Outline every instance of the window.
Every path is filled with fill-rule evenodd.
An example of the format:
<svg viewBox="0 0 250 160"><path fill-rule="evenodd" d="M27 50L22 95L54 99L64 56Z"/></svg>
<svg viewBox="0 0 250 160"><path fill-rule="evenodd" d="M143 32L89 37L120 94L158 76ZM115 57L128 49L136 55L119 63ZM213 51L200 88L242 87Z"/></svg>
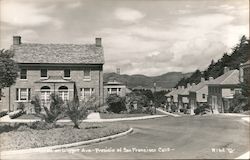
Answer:
<svg viewBox="0 0 250 160"><path fill-rule="evenodd" d="M94 88L81 88L81 100L87 100L92 96L94 92Z"/></svg>
<svg viewBox="0 0 250 160"><path fill-rule="evenodd" d="M64 69L64 78L70 78L70 69Z"/></svg>
<svg viewBox="0 0 250 160"><path fill-rule="evenodd" d="M31 98L31 89L29 88L17 88L16 91L16 100L19 101L29 101Z"/></svg>
<svg viewBox="0 0 250 160"><path fill-rule="evenodd" d="M20 79L27 79L27 69L21 69L20 75Z"/></svg>
<svg viewBox="0 0 250 160"><path fill-rule="evenodd" d="M61 97L63 101L68 101L69 100L69 96L68 87L64 86L60 86L62 87L59 87L59 97Z"/></svg>
<svg viewBox="0 0 250 160"><path fill-rule="evenodd" d="M84 69L84 79L86 80L90 80L91 78L91 70L89 69Z"/></svg>
<svg viewBox="0 0 250 160"><path fill-rule="evenodd" d="M47 73L47 69L41 69L41 73L40 77L43 78L47 78L48 77Z"/></svg>
<svg viewBox="0 0 250 160"><path fill-rule="evenodd" d="M41 102L42 106L44 106L49 107L50 103L50 96L51 92L50 91L50 87L46 86L43 86L41 89Z"/></svg>
<svg viewBox="0 0 250 160"><path fill-rule="evenodd" d="M202 94L202 98L205 99L206 97L206 95L204 94Z"/></svg>

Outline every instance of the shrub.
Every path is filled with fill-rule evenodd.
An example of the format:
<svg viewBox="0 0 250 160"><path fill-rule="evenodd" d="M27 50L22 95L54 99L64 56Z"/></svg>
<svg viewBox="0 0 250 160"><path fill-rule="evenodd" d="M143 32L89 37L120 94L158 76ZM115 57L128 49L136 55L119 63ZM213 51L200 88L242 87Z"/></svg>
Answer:
<svg viewBox="0 0 250 160"><path fill-rule="evenodd" d="M232 103L229 108L229 112L237 113L242 112L248 110L249 110L248 102L247 101L247 97L244 96L240 94L235 94L233 98Z"/></svg>
<svg viewBox="0 0 250 160"><path fill-rule="evenodd" d="M2 117L8 114L6 113L9 111L1 111L0 113L0 117Z"/></svg>
<svg viewBox="0 0 250 160"><path fill-rule="evenodd" d="M204 114L206 114L206 112L209 112L211 107L207 104L200 106L195 109L194 111L195 115Z"/></svg>
<svg viewBox="0 0 250 160"><path fill-rule="evenodd" d="M22 102L18 102L17 110L22 110L23 112L25 108L25 104Z"/></svg>
<svg viewBox="0 0 250 160"><path fill-rule="evenodd" d="M124 111L126 110L125 99L120 97L120 96L113 94L112 94L107 98L107 102L108 106L107 111L117 113L121 113L119 112Z"/></svg>
<svg viewBox="0 0 250 160"><path fill-rule="evenodd" d="M54 128L58 128L62 127L62 126L50 123L47 123L43 121L38 121L34 122L28 125L30 127L28 128L39 130L48 130Z"/></svg>
<svg viewBox="0 0 250 160"><path fill-rule="evenodd" d="M31 102L31 104L35 105L34 106L34 109L36 114L40 114L40 113L42 109L40 101L40 98L36 95Z"/></svg>
<svg viewBox="0 0 250 160"><path fill-rule="evenodd" d="M171 104L170 108L171 106L171 111L174 112L176 112L178 108L175 104Z"/></svg>
<svg viewBox="0 0 250 160"><path fill-rule="evenodd" d="M74 128L81 129L79 128L80 122L81 120L86 118L88 114L88 110L87 109L92 107L93 106L95 101L95 97L92 97L87 100L88 101L83 101L81 104L78 99L79 98L74 98L74 100L70 102L67 103L67 107L66 112L67 115L71 120L74 124Z"/></svg>
<svg viewBox="0 0 250 160"><path fill-rule="evenodd" d="M24 113L22 110L17 110L9 113L9 117L12 119L16 118L20 116Z"/></svg>
<svg viewBox="0 0 250 160"><path fill-rule="evenodd" d="M50 123L54 123L58 120L64 117L65 117L64 105L64 104L63 100L58 96L60 95L55 94L51 94L50 97L50 102L51 100L50 107L43 106L45 113L41 113L41 104L39 99L36 95L32 103L35 107L36 115L41 118L43 118L41 119L46 121L44 122Z"/></svg>

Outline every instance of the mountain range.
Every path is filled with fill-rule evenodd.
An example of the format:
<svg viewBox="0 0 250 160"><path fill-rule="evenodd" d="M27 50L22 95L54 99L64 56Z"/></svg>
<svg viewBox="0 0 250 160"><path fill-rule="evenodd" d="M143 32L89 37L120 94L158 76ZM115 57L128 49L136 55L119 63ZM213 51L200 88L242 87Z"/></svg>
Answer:
<svg viewBox="0 0 250 160"><path fill-rule="evenodd" d="M158 76L147 76L139 74L134 75L120 74L122 75L112 72L114 73L104 73L104 82L106 82L114 80L121 82L127 85L128 88L140 88L151 89L154 87L154 83L156 84L156 88L159 88L156 90L163 90L172 88L177 84L180 79L189 77L192 73L173 72L169 72Z"/></svg>

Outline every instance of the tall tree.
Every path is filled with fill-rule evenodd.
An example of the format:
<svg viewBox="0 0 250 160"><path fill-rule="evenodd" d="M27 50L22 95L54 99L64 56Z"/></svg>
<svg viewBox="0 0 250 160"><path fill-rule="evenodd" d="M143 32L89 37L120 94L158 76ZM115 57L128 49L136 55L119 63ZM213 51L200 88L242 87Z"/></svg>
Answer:
<svg viewBox="0 0 250 160"><path fill-rule="evenodd" d="M0 53L0 89L11 86L13 84L14 84L18 75L18 67L14 60L10 59L15 55L10 50L6 50L2 49Z"/></svg>

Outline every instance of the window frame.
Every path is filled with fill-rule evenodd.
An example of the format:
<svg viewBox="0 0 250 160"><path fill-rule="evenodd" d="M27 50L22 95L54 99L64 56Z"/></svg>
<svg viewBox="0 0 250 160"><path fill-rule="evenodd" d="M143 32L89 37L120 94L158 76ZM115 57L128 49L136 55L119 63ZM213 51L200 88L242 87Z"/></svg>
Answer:
<svg viewBox="0 0 250 160"><path fill-rule="evenodd" d="M21 69L20 72L20 80L27 80L27 69ZM22 78L23 75L25 75L25 78ZM22 71L25 71L25 73L22 73Z"/></svg>
<svg viewBox="0 0 250 160"><path fill-rule="evenodd" d="M71 70L69 69L64 69L64 77L63 75L64 79L71 79ZM69 77L66 77L65 75L65 71L68 70L69 72Z"/></svg>
<svg viewBox="0 0 250 160"><path fill-rule="evenodd" d="M16 88L16 102L30 102L31 100L31 88L20 88ZM26 93L25 92L26 96L25 94L26 98L25 99L21 99L21 90L24 90L25 89Z"/></svg>
<svg viewBox="0 0 250 160"><path fill-rule="evenodd" d="M88 87L85 88L80 88L80 93L81 93L80 97L80 101L84 101L85 99L85 90L87 89L91 90L89 91L90 93L89 97L90 97L95 93L95 89L90 87L86 88Z"/></svg>
<svg viewBox="0 0 250 160"><path fill-rule="evenodd" d="M48 77L48 69L40 69L40 79L47 79ZM42 70L46 70L46 77L44 76L42 76Z"/></svg>
<svg viewBox="0 0 250 160"><path fill-rule="evenodd" d="M83 71L83 80L86 81L90 81L91 79L91 69L89 68L85 68ZM85 76L86 69L87 70L89 70L89 76Z"/></svg>

